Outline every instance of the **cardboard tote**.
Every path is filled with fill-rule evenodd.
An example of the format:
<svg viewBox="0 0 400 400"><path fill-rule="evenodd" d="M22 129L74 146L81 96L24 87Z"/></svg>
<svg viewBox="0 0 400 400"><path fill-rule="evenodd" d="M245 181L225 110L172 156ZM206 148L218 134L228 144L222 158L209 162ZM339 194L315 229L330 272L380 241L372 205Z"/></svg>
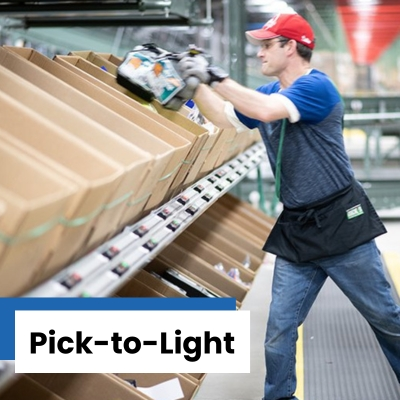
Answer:
<svg viewBox="0 0 400 400"><path fill-rule="evenodd" d="M52 236L56 234L60 221L63 217L70 201L77 190L77 186L22 152L0 139L0 157L2 165L0 172L0 198L2 215L0 217L0 296L14 296L19 295L29 288L36 279L37 271L48 255L52 241Z"/></svg>
<svg viewBox="0 0 400 400"><path fill-rule="evenodd" d="M69 134L56 125L43 118L4 93L0 93L0 106L2 110L2 118L0 118L0 128L8 132L16 138L43 154L44 159L49 158L57 164L61 164L65 169L70 171L70 176L80 188L65 216L62 224L64 228L62 236L59 241L58 248L54 253L49 264L52 271L65 267L76 255L78 251L84 247L94 228L94 222L96 218L100 218L108 201L110 195L120 184L123 173L123 169L117 164L79 139Z"/></svg>
<svg viewBox="0 0 400 400"><path fill-rule="evenodd" d="M179 164L174 156L175 152L174 148L138 126L131 123L103 105L72 87L23 57L2 47L0 51L0 64L49 93L71 106L84 111L86 115L142 149L148 152L154 156L151 170L140 189L137 199L129 206L136 207L141 211L150 209L147 205L150 197L163 198L168 189L168 183L166 177L170 172L170 165L175 163ZM29 49L19 49L28 57L32 55L46 63L51 61L46 57ZM128 222L128 217L124 217L122 223Z"/></svg>
<svg viewBox="0 0 400 400"><path fill-rule="evenodd" d="M157 126L162 126L190 141L191 147L184 164L175 179L172 188L176 188L181 185L184 187L191 183L197 177L207 155L211 147L209 143L210 137L207 129L191 121L179 113L161 108L157 110L151 105L144 106L140 100L130 97L131 93L117 83L115 75L110 74L82 57L72 56L55 56L54 60L84 79L106 92L118 101L118 112L123 116L129 119L133 119L140 124L145 124L150 131L158 130ZM152 122L149 126L149 118Z"/></svg>
<svg viewBox="0 0 400 400"><path fill-rule="evenodd" d="M197 392L198 388L196 384L191 380L184 376L178 373L120 373L115 375L117 380L121 381L133 379L135 380L138 387L143 388L148 390L150 388L168 381L176 379L178 380L178 386L184 397L177 397L184 400L192 400L195 396Z"/></svg>
<svg viewBox="0 0 400 400"><path fill-rule="evenodd" d="M126 383L119 381L109 374L93 373L68 373L46 374L26 374L31 378L49 390L66 400L111 400L115 399L122 400L151 400L151 398L141 393L136 389Z"/></svg>
<svg viewBox="0 0 400 400"><path fill-rule="evenodd" d="M0 393L1 400L24 400L28 399L47 400L64 400L59 396L44 387L27 376L22 375L10 386Z"/></svg>
<svg viewBox="0 0 400 400"><path fill-rule="evenodd" d="M153 157L145 152L86 116L3 67L0 66L0 84L3 91L42 116L66 130L71 134L78 137L117 163L125 170L119 186L116 190L110 193L107 202L107 206L102 214L101 218L97 218L95 222L95 231L86 245L90 248L100 243L104 238L116 233L118 229L123 227L118 225L122 215L127 207L127 203L134 200L139 190Z"/></svg>
<svg viewBox="0 0 400 400"><path fill-rule="evenodd" d="M236 298L238 302L242 302L249 289L245 286L235 281L225 274L217 270L213 265L196 255L190 253L184 248L174 243L172 243L160 253L160 259L171 265L178 265L219 289L228 296Z"/></svg>
<svg viewBox="0 0 400 400"><path fill-rule="evenodd" d="M173 150L171 159L165 170L161 180L157 184L158 188L154 192L148 208L152 208L163 202L164 198L180 169L190 149L190 144L188 140L180 136L174 132L170 132L166 134L164 129L154 130L149 130L148 127L151 123L147 118L146 125L139 125L136 120L130 116L130 118L124 118L125 124L130 122L130 126L136 129L145 130L148 136L154 137L171 146ZM24 49L12 47L5 48L25 58L34 64L76 88L81 91L85 89L85 85L77 81L76 76L66 69L56 63L47 57L32 49ZM109 102L103 102L103 98L100 94L83 91L97 102L109 108Z"/></svg>

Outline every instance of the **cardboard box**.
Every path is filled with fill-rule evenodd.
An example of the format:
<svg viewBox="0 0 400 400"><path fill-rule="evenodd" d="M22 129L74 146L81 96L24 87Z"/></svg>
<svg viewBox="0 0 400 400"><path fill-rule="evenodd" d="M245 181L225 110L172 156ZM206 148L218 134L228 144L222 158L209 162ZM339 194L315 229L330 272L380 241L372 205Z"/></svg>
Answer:
<svg viewBox="0 0 400 400"><path fill-rule="evenodd" d="M253 130L246 130L246 131L238 133L239 132L235 132L235 136L231 147L230 145L229 151L226 155L227 159L225 160L227 161L243 152L254 143L254 141L253 136L254 138Z"/></svg>
<svg viewBox="0 0 400 400"><path fill-rule="evenodd" d="M201 217L205 215L212 218L220 225L225 225L236 231L246 238L250 240L261 249L265 242L268 232L265 232L264 229L257 229L247 222L242 225L244 218L240 216L231 215L227 215L226 207L224 210L224 214L222 215L218 212L221 207L219 206L214 209L211 207L207 209L205 213L200 216Z"/></svg>
<svg viewBox="0 0 400 400"><path fill-rule="evenodd" d="M207 374L205 373L186 373L181 375L187 376L190 379L195 380L193 381L199 385L203 382Z"/></svg>
<svg viewBox="0 0 400 400"><path fill-rule="evenodd" d="M222 144L219 144L219 140L221 132L222 131L210 123L205 126L207 126L209 130L209 136L207 141L202 150L205 152L205 157L203 162L195 178L197 180L202 178L213 170L217 158L217 154L220 154Z"/></svg>
<svg viewBox="0 0 400 400"><path fill-rule="evenodd" d="M224 138L224 143L218 157L217 158L214 167L216 168L235 157L239 153L237 141L238 134L234 128L229 129L224 129L222 137Z"/></svg>
<svg viewBox="0 0 400 400"><path fill-rule="evenodd" d="M113 94L113 89L120 94L119 99L123 101L128 97L137 105L138 104L156 113L156 109L154 106L143 99L137 97L132 93L126 90L124 94L116 80L116 75L113 75L93 64L85 58L75 55L70 55L58 55L54 56L53 60L69 69L85 79L90 78L88 80L108 93ZM72 68L74 66L77 68Z"/></svg>
<svg viewBox="0 0 400 400"><path fill-rule="evenodd" d="M0 233L0 297L20 295L30 287L36 279L39 268L48 256L61 219L77 191L78 187L55 172L49 169L4 141L0 140L0 157L2 165L0 172L0 198L1 202Z"/></svg>
<svg viewBox="0 0 400 400"><path fill-rule="evenodd" d="M148 272L144 270L140 270L135 276L136 279L155 290L157 292L161 294L166 297L179 298L186 298L187 296L183 294L179 291L169 285L162 280ZM155 259L151 263L155 264L159 263L159 260Z"/></svg>
<svg viewBox="0 0 400 400"><path fill-rule="evenodd" d="M218 296L223 297L229 297L226 293L214 286L208 281L201 278L194 273L186 269L182 266L178 264L173 260L162 257L158 257L147 265L144 271L148 273L155 272L162 276L167 269L172 268L186 275L200 285L214 293Z"/></svg>
<svg viewBox="0 0 400 400"><path fill-rule="evenodd" d="M170 130L166 132L166 126L155 123L152 118L147 117L143 119L143 115L135 113L132 109L124 111L123 106L113 102L114 98L106 93L97 90L97 94L95 96L96 100L109 107L116 112L133 123L140 126L174 147L176 153L180 158L177 163L173 164L169 172L165 177L166 182L169 182L170 186L166 197L171 198L170 193L182 184L183 179L188 167L184 162L187 158L191 145L189 140L174 130ZM114 65L99 57L92 52L82 52L92 56L96 59L100 59L99 66L95 66L87 61L79 57L82 62L86 62L91 67L101 73L106 73L100 66L104 68L105 64L115 67ZM153 203L151 200L149 207L152 208L161 205L162 201L158 201L153 195ZM46 69L53 73L54 67L53 65L50 70L47 66ZM90 89L92 91L98 89L96 85ZM63 79L64 76L56 75ZM78 85L81 91L82 86ZM75 76L75 81L79 79ZM58 56L61 58L64 56Z"/></svg>
<svg viewBox="0 0 400 400"><path fill-rule="evenodd" d="M144 110L140 105L143 101L135 96L129 91L121 86L116 81L116 68L112 69L109 65L105 65L104 60L95 53L91 52L75 52L81 56L57 56L53 59L65 66L65 62L70 63L69 68L75 65L74 71L87 79L88 75L95 79L94 83L99 85L100 81L108 86L108 90L102 85L99 86L142 113L146 111L148 116L157 122L188 139L192 143L192 147L186 161L186 173L189 173L184 180L184 186L191 182L197 176L206 155L205 149L211 147L206 143L208 139L206 136L208 133L207 129L200 126L189 120L178 112L168 110L154 103L158 107L151 106L159 112L156 116L148 114L148 110ZM182 170L180 176L184 177L185 170ZM108 70L108 73L101 68L105 66ZM132 101L133 97L137 101Z"/></svg>
<svg viewBox="0 0 400 400"><path fill-rule="evenodd" d="M169 193L169 197L178 190L188 185L188 181L195 172L200 168L201 160L196 158L200 155L203 157L199 150L204 146L207 139L207 131L183 117L179 120L180 124L171 123L168 119L161 117L154 107L152 111L120 92L112 88L116 85L119 86L116 82L115 76L110 74L82 57L72 56L55 56L54 61L68 69L81 78L106 92L102 96L112 109L128 120L133 121L151 132L162 135L165 131L169 132L166 137L171 138L177 135L190 142L190 147L171 185Z"/></svg>
<svg viewBox="0 0 400 400"><path fill-rule="evenodd" d="M167 297L160 293L151 287L144 283L140 281L134 277L130 280L121 288L120 288L116 294L119 297Z"/></svg>
<svg viewBox="0 0 400 400"><path fill-rule="evenodd" d="M262 139L260 133L258 129L254 129L250 130L250 129L243 132L239 133L236 134L235 143L235 148L231 150L234 152L233 156L236 156L243 152L256 143L262 141Z"/></svg>
<svg viewBox="0 0 400 400"><path fill-rule="evenodd" d="M169 110L154 102L156 108L158 113L168 120L183 128L186 132L185 136L191 140L192 146L191 150L188 155L186 162L188 166L188 172L185 178L183 187L186 187L194 182L198 178L200 170L211 148L208 143L209 139L209 131L185 117L178 112Z"/></svg>
<svg viewBox="0 0 400 400"><path fill-rule="evenodd" d="M222 165L226 157L228 150L232 145L236 132L231 129L217 129L216 134L215 142L210 150L202 167L200 173L204 175L212 171L216 168Z"/></svg>
<svg viewBox="0 0 400 400"><path fill-rule="evenodd" d="M0 121L0 128L43 154L43 159L50 159L70 171L69 175L80 188L71 206L66 212L65 218L62 223L63 227L62 237L59 241L59 247L52 256L49 266L53 271L65 266L71 261L78 251L83 249L92 232L93 225L96 217L100 218L111 193L117 188L123 175L123 169L117 164L79 139L69 134L58 126L43 118L4 93L0 93L0 106L2 110L2 117Z"/></svg>
<svg viewBox="0 0 400 400"><path fill-rule="evenodd" d="M86 94L122 117L125 124L130 124L130 137L134 129L138 140L134 144L145 146L144 137L137 137L141 134L157 138L164 143L170 145L172 149L172 156L156 186L151 197L148 201L147 209L155 208L165 201L169 191L175 189L179 183L175 179L181 169L187 167L183 162L187 157L191 144L187 139L172 131L166 131L165 126L158 126L156 130L149 128L153 122L147 118L141 123L132 111L124 115L119 114L119 108L114 106L113 98L87 82L81 80L77 76L67 69L36 51L31 49L23 49L15 47L6 47L7 50L12 51L21 56L75 88ZM147 147L143 149L149 151L152 149ZM118 129L121 129L121 122L119 122Z"/></svg>
<svg viewBox="0 0 400 400"><path fill-rule="evenodd" d="M249 237L248 232L243 231L235 224L230 224L226 221L221 221L217 220L210 215L209 216L206 211L205 213L198 217L194 223L199 225L204 228L209 230L222 236L233 243L235 243L248 253L252 254L261 259L265 258L265 253L262 249L264 243L260 243L259 238L253 237Z"/></svg>
<svg viewBox="0 0 400 400"><path fill-rule="evenodd" d="M234 243L228 240L223 236L195 223L189 225L186 231L197 237L199 241L210 247L215 248L234 259L238 262L244 265L249 264L248 268L252 270L252 271L256 271L261 264L262 264L263 260L253 254L246 251L241 247L240 243Z"/></svg>
<svg viewBox="0 0 400 400"><path fill-rule="evenodd" d="M63 249L64 243L68 246L75 243L73 238L77 236L85 238L90 231L92 220L81 219L81 215L86 213L91 210L92 205L86 203L85 197L88 190L88 183L83 177L51 158L9 133L0 129L0 143L6 143L10 145L21 153L33 159L44 166L47 171L52 171L77 188L64 213L50 238L49 250L35 277L30 284L33 286L47 277L51 276L54 272L62 267L63 265L55 267L50 261L56 251L64 256L67 250L67 256L74 257L76 253L67 249ZM68 221L82 221L81 226L74 226ZM84 249L86 244L82 242L77 244L77 246Z"/></svg>
<svg viewBox="0 0 400 400"><path fill-rule="evenodd" d="M237 138L241 140L239 140L240 145L239 149L239 153L243 152L251 146L258 142L262 140L259 130L257 128L255 129L249 130L245 132L242 133L244 133L241 137Z"/></svg>
<svg viewBox="0 0 400 400"><path fill-rule="evenodd" d="M22 374L13 384L0 393L1 400L24 400L28 399L47 400L64 400L59 396L44 387L29 377Z"/></svg>
<svg viewBox="0 0 400 400"><path fill-rule="evenodd" d="M272 225L264 226L255 222L252 218L244 216L240 214L235 212L235 210L225 206L217 201L207 210L207 214L211 216L217 220L226 221L233 225L237 225L240 229L253 236L256 236L261 241L265 241L269 233L272 228Z"/></svg>
<svg viewBox="0 0 400 400"><path fill-rule="evenodd" d="M160 253L159 258L175 268L175 266L181 266L183 270L188 271L199 278L209 283L214 287L225 293L227 297L233 297L241 304L248 291L247 287L235 281L223 273L219 271L211 264L202 259L198 256L189 252L184 248L174 243L172 243Z"/></svg>
<svg viewBox="0 0 400 400"><path fill-rule="evenodd" d="M4 215L6 211L6 204L4 200L3 202L0 198L0 221L1 223L1 219ZM0 132L1 134L1 130Z"/></svg>
<svg viewBox="0 0 400 400"><path fill-rule="evenodd" d="M242 216L247 219L251 220L251 224L256 224L259 228L264 229L271 229L274 225L277 219L273 217L264 213L260 210L255 208L249 203L238 198L231 194L227 193L218 200L218 204L222 205L231 212Z"/></svg>
<svg viewBox="0 0 400 400"><path fill-rule="evenodd" d="M121 380L130 379L128 380L134 379L136 382L138 387L148 388L175 378L178 379L183 393L184 395L183 400L190 400L194 398L198 390L198 386L194 382L183 375L178 373L153 373L149 374L139 373L121 373L115 374L117 379Z"/></svg>
<svg viewBox="0 0 400 400"><path fill-rule="evenodd" d="M209 133L207 129L196 124L179 113L168 110L161 107L157 110L153 105L143 106L144 101L138 98L117 83L115 75L111 75L83 58L75 56L55 56L54 61L62 65L92 84L106 92L119 102L113 102L114 109L123 116L129 119L134 119L137 123L145 126L152 131L156 131L163 127L173 132L190 141L191 147L182 167L175 179L172 188L176 188L188 186L198 175L210 148L208 143L209 137Z"/></svg>
<svg viewBox="0 0 400 400"><path fill-rule="evenodd" d="M122 400L151 400L151 398L139 392L138 390L122 381L118 381L114 376L109 374L93 373L84 374L80 373L34 374L26 374L32 379L64 399L65 400L111 400L115 399Z"/></svg>
<svg viewBox="0 0 400 400"><path fill-rule="evenodd" d="M250 145L258 142L262 142L263 139L262 138L260 131L257 129L253 129L252 131L252 135L250 137Z"/></svg>
<svg viewBox="0 0 400 400"><path fill-rule="evenodd" d="M68 75L68 71L56 64L46 57L31 49L21 48L7 48L3 46L0 50L0 64L49 93L71 106L84 111L86 115L142 149L154 155L152 168L140 190L136 199L131 206L146 211L152 208L147 205L151 196L156 196L155 202L164 197L169 187L171 171L180 163L173 147L136 125L127 120L95 100L96 96L90 97L82 93L56 77L36 64L42 63L57 70L65 79L69 77L77 84L76 80L73 75ZM126 217L122 217L122 224L129 222ZM80 82L78 86L83 87L84 82Z"/></svg>
<svg viewBox="0 0 400 400"><path fill-rule="evenodd" d="M53 122L73 135L77 136L115 162L125 171L118 187L110 195L101 217L94 222L95 230L87 244L89 248L99 245L106 238L116 233L120 227L119 222L126 211L128 202L134 201L142 183L151 167L152 156L126 140L115 134L98 123L25 80L0 65L0 84L3 91L32 110ZM130 216L134 218L135 214Z"/></svg>
<svg viewBox="0 0 400 400"><path fill-rule="evenodd" d="M105 57L95 52L90 50L84 51L71 51L68 55L77 56L86 59L86 60L107 72L114 76L118 75L117 74L117 70L118 66L113 62Z"/></svg>
<svg viewBox="0 0 400 400"><path fill-rule="evenodd" d="M200 229L201 237L208 242L214 241L215 235L230 243L234 248L228 252L232 255L237 253L235 258L239 257L238 249L249 255L251 262L250 269L256 271L263 261L265 257L266 253L262 251L262 247L270 232L275 222L275 218L267 215L251 206L248 202L243 201L228 193L222 197L207 210L206 215L202 216L203 220L195 221L193 225L188 227L188 231ZM218 241L218 247L223 248L227 247ZM225 229L227 223L229 226Z"/></svg>
<svg viewBox="0 0 400 400"><path fill-rule="evenodd" d="M115 65L118 66L122 63L123 59L123 57L116 56L110 53L97 52L96 54L101 57L109 61Z"/></svg>
<svg viewBox="0 0 400 400"><path fill-rule="evenodd" d="M240 274L240 279L246 286L251 284L254 279L255 273L251 270L244 267L242 263L236 260L229 255L226 254L217 248L199 239L188 231L185 231L175 239L174 243L185 249L190 253L196 255L213 266L222 265L224 269L225 273L227 273L232 269L237 269Z"/></svg>

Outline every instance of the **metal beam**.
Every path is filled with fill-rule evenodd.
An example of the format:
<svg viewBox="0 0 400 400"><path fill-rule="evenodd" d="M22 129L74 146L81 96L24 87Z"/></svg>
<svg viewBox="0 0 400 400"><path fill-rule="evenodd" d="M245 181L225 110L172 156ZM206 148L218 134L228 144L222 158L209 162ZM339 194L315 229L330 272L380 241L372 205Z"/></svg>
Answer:
<svg viewBox="0 0 400 400"><path fill-rule="evenodd" d="M170 15L167 17L150 15L146 16L129 15L127 16L109 16L99 17L87 16L89 17L76 16L72 18L56 17L25 18L20 20L8 20L7 24L7 28L23 28L25 29L39 27L86 27L125 26L135 26L139 27L152 26L179 26L196 25L201 23L201 21L193 21L177 15Z"/></svg>
<svg viewBox="0 0 400 400"><path fill-rule="evenodd" d="M232 78L241 84L246 85L246 66L245 43L245 34L247 19L246 4L246 0L227 0L227 8L228 23L229 45L229 73Z"/></svg>

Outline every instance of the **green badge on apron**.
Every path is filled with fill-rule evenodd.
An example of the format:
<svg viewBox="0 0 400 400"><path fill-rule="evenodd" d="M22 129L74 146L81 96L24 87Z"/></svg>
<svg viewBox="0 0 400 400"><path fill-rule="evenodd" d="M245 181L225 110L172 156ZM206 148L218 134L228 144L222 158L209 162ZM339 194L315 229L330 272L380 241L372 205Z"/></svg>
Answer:
<svg viewBox="0 0 400 400"><path fill-rule="evenodd" d="M347 215L347 219L352 219L364 214L364 212L360 204L357 205L347 210L346 211Z"/></svg>

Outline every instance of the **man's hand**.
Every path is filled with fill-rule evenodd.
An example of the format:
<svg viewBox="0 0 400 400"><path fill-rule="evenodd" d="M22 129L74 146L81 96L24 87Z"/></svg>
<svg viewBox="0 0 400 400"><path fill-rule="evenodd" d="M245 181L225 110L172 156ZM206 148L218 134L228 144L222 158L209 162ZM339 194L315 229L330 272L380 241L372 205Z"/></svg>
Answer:
<svg viewBox="0 0 400 400"><path fill-rule="evenodd" d="M194 97L196 90L200 83L199 79L196 77L190 76L185 80L186 86L176 95L167 103L163 106L176 111L177 110L190 99Z"/></svg>
<svg viewBox="0 0 400 400"><path fill-rule="evenodd" d="M210 65L206 59L206 58L201 55L195 55L193 56L185 56L179 61L178 66L181 75L184 80L186 80L190 77L195 77L202 83L207 84L213 87L215 83L221 82L223 80L228 77L227 73L221 69L215 66Z"/></svg>
<svg viewBox="0 0 400 400"><path fill-rule="evenodd" d="M208 72L208 68L209 64L207 60L201 55L197 55L195 56L185 56L179 61L178 66L181 75L184 80L188 79L190 77L196 77L202 83L208 84L210 79Z"/></svg>

